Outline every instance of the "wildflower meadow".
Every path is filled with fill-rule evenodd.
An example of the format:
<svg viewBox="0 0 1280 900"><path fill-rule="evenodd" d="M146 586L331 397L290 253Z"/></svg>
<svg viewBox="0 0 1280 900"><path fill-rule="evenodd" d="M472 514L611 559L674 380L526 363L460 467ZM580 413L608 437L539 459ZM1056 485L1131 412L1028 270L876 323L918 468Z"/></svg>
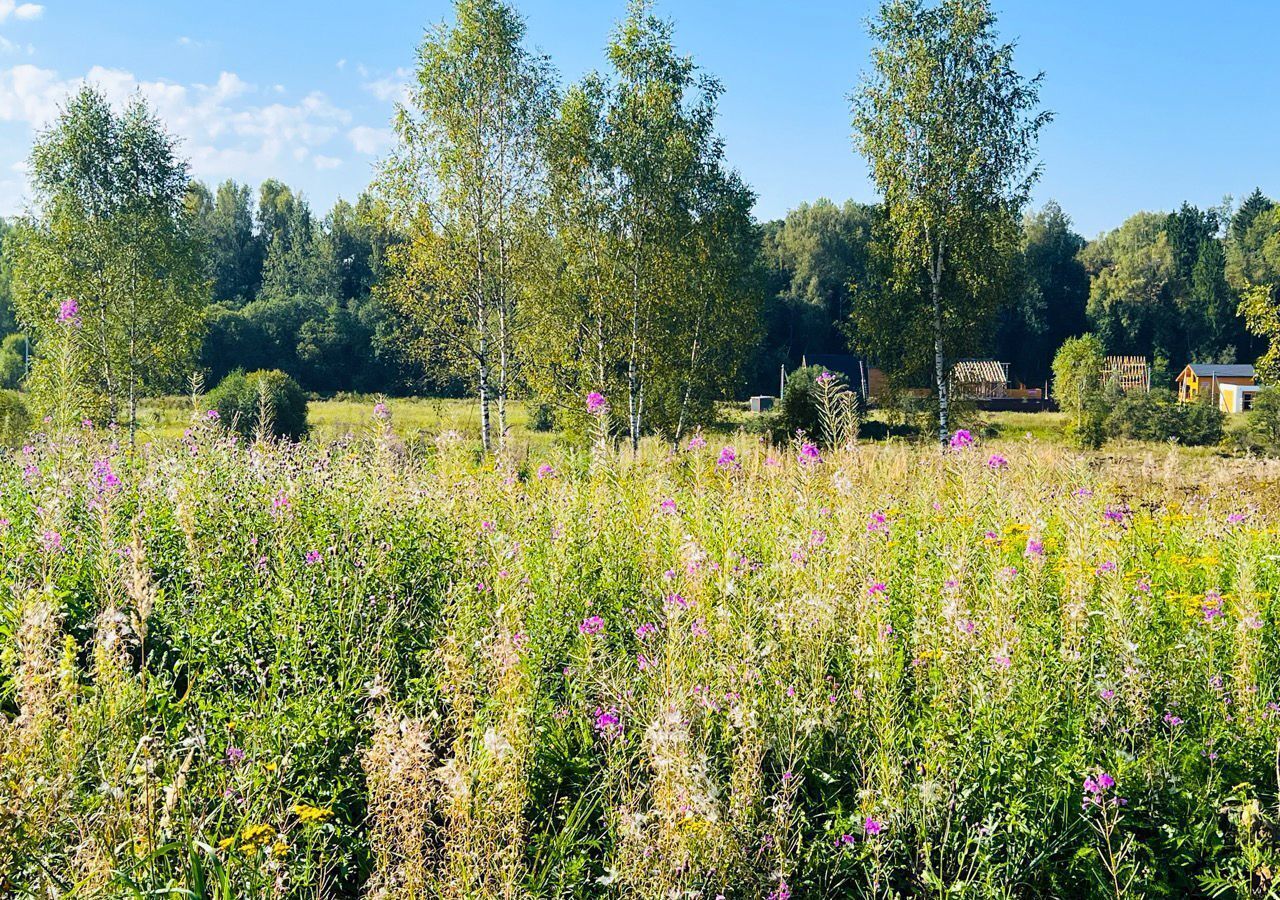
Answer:
<svg viewBox="0 0 1280 900"><path fill-rule="evenodd" d="M1242 459L1224 465L1166 448L1128 459L1104 459L1032 440L987 442L963 432L946 449L898 443L775 447L748 436L699 436L681 443L487 457L456 434L405 441L379 406L361 432L335 443L248 443L198 413L183 440L129 447L117 432L89 427L55 439L38 436L0 462L0 895L28 897L357 897L386 898L1261 897L1276 891L1280 710L1276 464Z"/></svg>

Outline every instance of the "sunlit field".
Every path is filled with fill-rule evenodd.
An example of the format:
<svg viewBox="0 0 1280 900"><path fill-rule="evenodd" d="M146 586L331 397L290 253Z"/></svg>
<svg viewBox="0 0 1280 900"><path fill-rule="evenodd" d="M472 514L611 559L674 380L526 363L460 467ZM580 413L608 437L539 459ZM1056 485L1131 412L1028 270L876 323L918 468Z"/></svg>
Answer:
<svg viewBox="0 0 1280 900"><path fill-rule="evenodd" d="M1026 437L941 449L896 443L771 449L741 434L674 449L648 443L639 456L558 447L495 463L459 435L406 439L367 409L335 405L317 419L352 439L287 447L238 445L209 421L189 421L185 439L142 444L132 460L113 434L91 431L13 453L1 468L0 894L87 897L839 897L1262 896L1273 887L1279 734L1277 463L1205 458L1166 447L1104 461ZM395 405L396 417L453 415L452 405Z"/></svg>

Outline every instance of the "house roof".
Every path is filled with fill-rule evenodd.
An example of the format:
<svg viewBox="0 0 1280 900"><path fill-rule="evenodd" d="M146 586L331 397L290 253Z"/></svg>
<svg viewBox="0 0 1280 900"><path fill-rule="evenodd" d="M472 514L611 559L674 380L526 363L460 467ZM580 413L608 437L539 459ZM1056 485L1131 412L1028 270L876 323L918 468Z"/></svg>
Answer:
<svg viewBox="0 0 1280 900"><path fill-rule="evenodd" d="M1187 367L1198 377L1253 377L1255 373L1254 366L1249 364L1191 364Z"/></svg>

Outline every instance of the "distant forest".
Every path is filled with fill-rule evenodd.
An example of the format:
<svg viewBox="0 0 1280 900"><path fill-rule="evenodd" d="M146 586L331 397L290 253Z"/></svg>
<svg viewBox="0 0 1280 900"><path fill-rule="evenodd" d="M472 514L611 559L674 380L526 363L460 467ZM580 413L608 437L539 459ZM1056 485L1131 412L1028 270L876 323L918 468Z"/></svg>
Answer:
<svg viewBox="0 0 1280 900"><path fill-rule="evenodd" d="M1032 387L1046 382L1054 352L1066 338L1093 330L1112 353L1149 356L1154 363L1153 382L1168 382L1186 362L1251 362L1266 346L1246 330L1236 307L1244 284L1280 285L1280 209L1257 189L1242 202L1204 210L1185 203L1174 213L1141 212L1091 242L1074 232L1070 218L1054 201L1023 217L1020 249L1003 288L1004 301L988 335L975 335L971 352L1010 362L1011 377ZM388 247L400 239L367 195L352 204L341 199L321 218L300 193L272 179L256 190L228 180L215 189L194 182L186 199L206 247L211 296L200 363L209 385L236 369L279 368L293 376L309 392L461 395L468 387L446 367L433 368L405 349L413 345L410 323L376 291ZM734 398L777 391L779 367L795 368L806 355L861 352L877 359L877 348L859 340L856 324L859 300L876 283L875 205L820 199L758 226L759 277L764 296L759 323L742 322L743 338L755 343ZM4 345L0 376L11 382L21 376L22 341L10 338ZM0 273L0 328L6 336L17 332L7 271ZM928 371L914 371L901 359L893 369L904 381L928 384Z"/></svg>

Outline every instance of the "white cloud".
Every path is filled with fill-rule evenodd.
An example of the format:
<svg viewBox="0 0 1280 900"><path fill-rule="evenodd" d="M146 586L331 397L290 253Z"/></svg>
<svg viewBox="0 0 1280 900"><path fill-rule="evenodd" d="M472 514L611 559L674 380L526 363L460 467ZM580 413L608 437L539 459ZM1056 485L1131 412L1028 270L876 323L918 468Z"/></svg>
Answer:
<svg viewBox="0 0 1280 900"><path fill-rule="evenodd" d="M372 94L379 100L384 102L406 100L408 92L408 79L411 73L409 69L400 67L391 75L376 79L365 81L362 86L367 91ZM361 65L361 75L367 77L368 73Z"/></svg>
<svg viewBox="0 0 1280 900"><path fill-rule="evenodd" d="M364 155L375 156L392 143L395 134L388 128L376 128L365 125L359 125L348 131L347 136L356 152Z"/></svg>
<svg viewBox="0 0 1280 900"><path fill-rule="evenodd" d="M44 9L43 5L32 3L17 3L13 0L0 0L0 23L6 20L11 16L20 20L33 20L39 18L42 14Z"/></svg>
<svg viewBox="0 0 1280 900"><path fill-rule="evenodd" d="M0 122L23 123L35 131L51 123L68 96L86 82L96 85L114 104L121 105L137 93L146 98L169 131L182 140L181 151L190 158L195 176L212 180L229 177L246 180L288 176L289 167L307 159L319 170L332 169L343 162L330 144L353 131L350 112L335 105L323 92L313 92L294 102L288 102L273 89L262 90L231 72L222 72L213 84L185 84L164 80L140 80L127 70L94 66L83 78L63 78L55 71L23 63L0 71Z"/></svg>

